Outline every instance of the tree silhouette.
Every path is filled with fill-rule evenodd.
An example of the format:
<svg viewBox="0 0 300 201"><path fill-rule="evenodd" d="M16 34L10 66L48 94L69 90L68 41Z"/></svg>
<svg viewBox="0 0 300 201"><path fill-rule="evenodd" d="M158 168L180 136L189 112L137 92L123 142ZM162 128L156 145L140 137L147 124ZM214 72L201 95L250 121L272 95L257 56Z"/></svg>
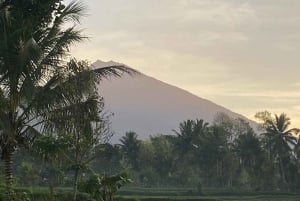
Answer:
<svg viewBox="0 0 300 201"><path fill-rule="evenodd" d="M50 114L63 108L71 107L73 99L83 99L95 86L95 79L93 79L94 74L100 79L111 75L119 76L123 73L133 73L137 72L124 66L113 66L92 71L80 71L81 66L76 61L72 60L67 64L69 57L69 49L72 44L83 41L85 38L82 34L76 27L79 22L80 18L84 13L85 8L82 3L75 2L65 5L62 0L24 1L13 1L5 0L0 5L0 89L0 139L1 157L5 162L6 181L7 187L11 187L12 183L12 162L13 154L18 146L23 146L28 147L35 137L41 134L45 121L51 121ZM76 88L72 87L73 83L80 87Z"/></svg>
<svg viewBox="0 0 300 201"><path fill-rule="evenodd" d="M296 144L297 140L296 138L296 134L299 133L299 129L295 128L289 129L288 128L290 125L290 118L285 114L283 113L278 116L279 115L275 115L275 118L271 118L266 119L265 126L266 124L266 130L264 134L266 138L266 147L270 152L270 156L276 160L277 160L280 166L280 170L282 181L285 185L288 182L285 173L284 165L284 161L283 160L290 158L293 148Z"/></svg>
<svg viewBox="0 0 300 201"><path fill-rule="evenodd" d="M125 136L124 136L120 139L121 145L121 149L131 165L134 170L138 170L138 155L140 147L140 140L137 139L138 135L134 132L130 131L131 132L126 132Z"/></svg>

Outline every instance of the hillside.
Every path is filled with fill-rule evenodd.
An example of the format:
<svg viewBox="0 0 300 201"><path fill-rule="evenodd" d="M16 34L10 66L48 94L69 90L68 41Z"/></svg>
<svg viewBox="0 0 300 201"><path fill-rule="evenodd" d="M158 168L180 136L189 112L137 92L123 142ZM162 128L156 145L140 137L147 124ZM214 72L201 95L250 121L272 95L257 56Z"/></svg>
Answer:
<svg viewBox="0 0 300 201"><path fill-rule="evenodd" d="M178 129L179 123L187 119L203 119L208 122L211 122L217 113L222 112L234 118L240 117L246 119L245 117L210 101L199 97L177 87L168 84L151 77L142 74L132 77L126 75L121 78L112 78L101 82L99 86L99 92L104 98L106 110L111 112L115 115L111 119L112 125L112 129L115 133L110 142L117 142L120 137L124 135L126 131L133 131L137 133L141 139L147 138L151 135L162 134L173 134L172 129ZM119 64L112 61L108 62L103 62L99 60L93 64L93 68L98 68L111 65L115 65Z"/></svg>

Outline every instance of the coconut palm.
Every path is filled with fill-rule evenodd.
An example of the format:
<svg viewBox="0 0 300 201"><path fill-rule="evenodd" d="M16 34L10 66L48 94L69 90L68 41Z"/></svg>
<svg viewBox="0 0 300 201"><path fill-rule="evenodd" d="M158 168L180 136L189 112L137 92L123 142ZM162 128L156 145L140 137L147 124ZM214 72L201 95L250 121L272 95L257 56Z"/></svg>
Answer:
<svg viewBox="0 0 300 201"><path fill-rule="evenodd" d="M73 44L86 39L76 27L80 18L84 13L85 8L82 3L75 2L65 5L62 0L34 0L30 1L24 0L20 1L0 0L0 7L0 114L0 139L1 157L5 162L6 183L9 188L12 184L12 160L13 154L18 146L23 146L28 147L35 137L41 133L44 124L46 120L51 121L49 115L54 111L69 107L74 99L83 99L95 86L95 80L91 78L94 72L100 77L105 77L111 75L121 75L122 72L129 73L135 71L123 66L113 66L102 69L98 69L93 72L83 71L79 73L80 67L76 61L66 62L69 57L69 47ZM76 82L76 88L72 85Z"/></svg>
<svg viewBox="0 0 300 201"><path fill-rule="evenodd" d="M141 142L142 141L138 140L138 136L135 132L129 131L131 132L126 132L125 136L124 136L120 139L121 145L121 149L134 170L138 170L138 156L140 148L140 144Z"/></svg>
<svg viewBox="0 0 300 201"><path fill-rule="evenodd" d="M260 142L258 138L254 133L249 132L244 134L237 136L239 137L235 140L235 144L234 149L240 159L240 161L242 168L247 168L251 170L254 170L259 159L262 154L262 150Z"/></svg>
<svg viewBox="0 0 300 201"><path fill-rule="evenodd" d="M278 160L278 162L280 166L281 175L283 183L287 183L286 177L285 175L284 164L283 160L292 156L292 152L293 148L296 144L297 141L296 134L299 133L299 129L294 128L290 129L287 128L290 126L290 118L285 114L283 113L278 116L276 114L274 119L270 119L270 118L266 120L266 131L264 134L266 137L266 147L269 149L271 157L273 157Z"/></svg>
<svg viewBox="0 0 300 201"><path fill-rule="evenodd" d="M172 131L175 132L177 136L177 146L180 151L181 149L181 154L186 154L186 153L194 148L199 148L201 139L201 135L202 135L208 131L208 126L209 124L202 119L198 119L194 120L187 120L179 124L179 132L175 130Z"/></svg>
<svg viewBox="0 0 300 201"><path fill-rule="evenodd" d="M60 1L27 1L2 1L2 8L0 12L0 35L1 39L0 48L0 78L1 104L0 108L1 138L0 142L2 159L6 160L5 161L6 180L8 188L12 183L12 156L15 150L18 145L26 145L33 140L37 133L36 126L41 123L40 118L33 119L38 116L42 116L36 106L40 109L49 109L54 102L63 104L62 99L63 93L49 99L44 99L50 97L50 91L56 92L61 87L58 87L64 78L63 73L66 68L63 58L67 55L69 46L73 43L80 41L84 38L79 31L75 30L75 25L69 28L62 28L67 20L77 20L82 14L84 7L80 4L74 2L65 7Z"/></svg>
<svg viewBox="0 0 300 201"><path fill-rule="evenodd" d="M74 170L74 183L73 194L74 200L76 200L78 179L80 171L86 169L88 164L94 159L94 150L97 145L106 141L110 136L107 118L103 113L104 102L97 92L96 81L100 80L104 77L114 75L118 76L125 72L130 73L135 71L125 67L115 66L107 67L91 71L87 62L81 61L78 62L73 59L68 64L70 70L68 71L69 77L59 86L65 91L70 93L66 99L68 103L61 106L57 104L54 108L46 110L42 119L47 121L43 121L43 127L46 132L56 133L57 138L63 139L68 142L67 150L64 150L64 155L67 155L68 165L68 170ZM83 94L75 94L81 90L83 84L90 86Z"/></svg>
<svg viewBox="0 0 300 201"><path fill-rule="evenodd" d="M208 132L208 123L201 119L200 120L196 119L197 120L187 120L180 123L179 127L179 131L173 130L177 136L175 139L174 144L174 156L175 154L174 167L179 167L181 174L182 177L184 175L193 168L190 167L191 161L199 161L199 153L201 152L203 144L203 139L204 135ZM199 163L193 163L195 165Z"/></svg>

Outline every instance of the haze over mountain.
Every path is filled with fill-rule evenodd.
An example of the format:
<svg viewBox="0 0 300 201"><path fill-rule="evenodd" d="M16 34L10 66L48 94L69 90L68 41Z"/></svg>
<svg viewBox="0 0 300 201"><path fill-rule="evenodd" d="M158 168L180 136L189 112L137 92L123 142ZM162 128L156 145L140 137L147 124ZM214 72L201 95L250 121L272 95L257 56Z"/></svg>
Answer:
<svg viewBox="0 0 300 201"><path fill-rule="evenodd" d="M134 76L125 75L121 78L111 78L100 82L98 91L104 98L106 110L114 114L111 118L111 127L114 132L114 135L111 140L112 143L118 143L118 140L128 131L133 131L137 133L140 139L147 139L150 135L163 134L174 134L173 129L178 130L179 123L188 119L203 119L208 122L211 122L216 114L221 112L225 113L231 117L236 118L240 117L249 121L253 125L256 123L239 114L233 112L208 100L199 97L179 88L168 84L151 77L142 74ZM121 64L113 61L105 62L98 60L92 64L92 68L98 68Z"/></svg>

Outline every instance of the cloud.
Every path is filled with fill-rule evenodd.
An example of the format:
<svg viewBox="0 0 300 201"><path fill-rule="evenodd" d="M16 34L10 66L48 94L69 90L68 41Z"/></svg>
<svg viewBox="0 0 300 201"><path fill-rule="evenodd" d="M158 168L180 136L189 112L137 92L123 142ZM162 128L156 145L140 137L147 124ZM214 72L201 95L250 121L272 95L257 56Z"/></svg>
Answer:
<svg viewBox="0 0 300 201"><path fill-rule="evenodd" d="M272 108L293 111L297 106L296 102L299 98L299 84L300 64L299 60L300 40L300 18L299 13L300 1L296 0L194 0L113 0L107 1L87 0L90 15L83 21L82 26L91 37L91 41L73 48L73 55L91 60L101 59L106 60L115 60L131 66L147 74L172 84L186 89L198 95L211 99L220 104L242 112L256 111L261 108Z"/></svg>

